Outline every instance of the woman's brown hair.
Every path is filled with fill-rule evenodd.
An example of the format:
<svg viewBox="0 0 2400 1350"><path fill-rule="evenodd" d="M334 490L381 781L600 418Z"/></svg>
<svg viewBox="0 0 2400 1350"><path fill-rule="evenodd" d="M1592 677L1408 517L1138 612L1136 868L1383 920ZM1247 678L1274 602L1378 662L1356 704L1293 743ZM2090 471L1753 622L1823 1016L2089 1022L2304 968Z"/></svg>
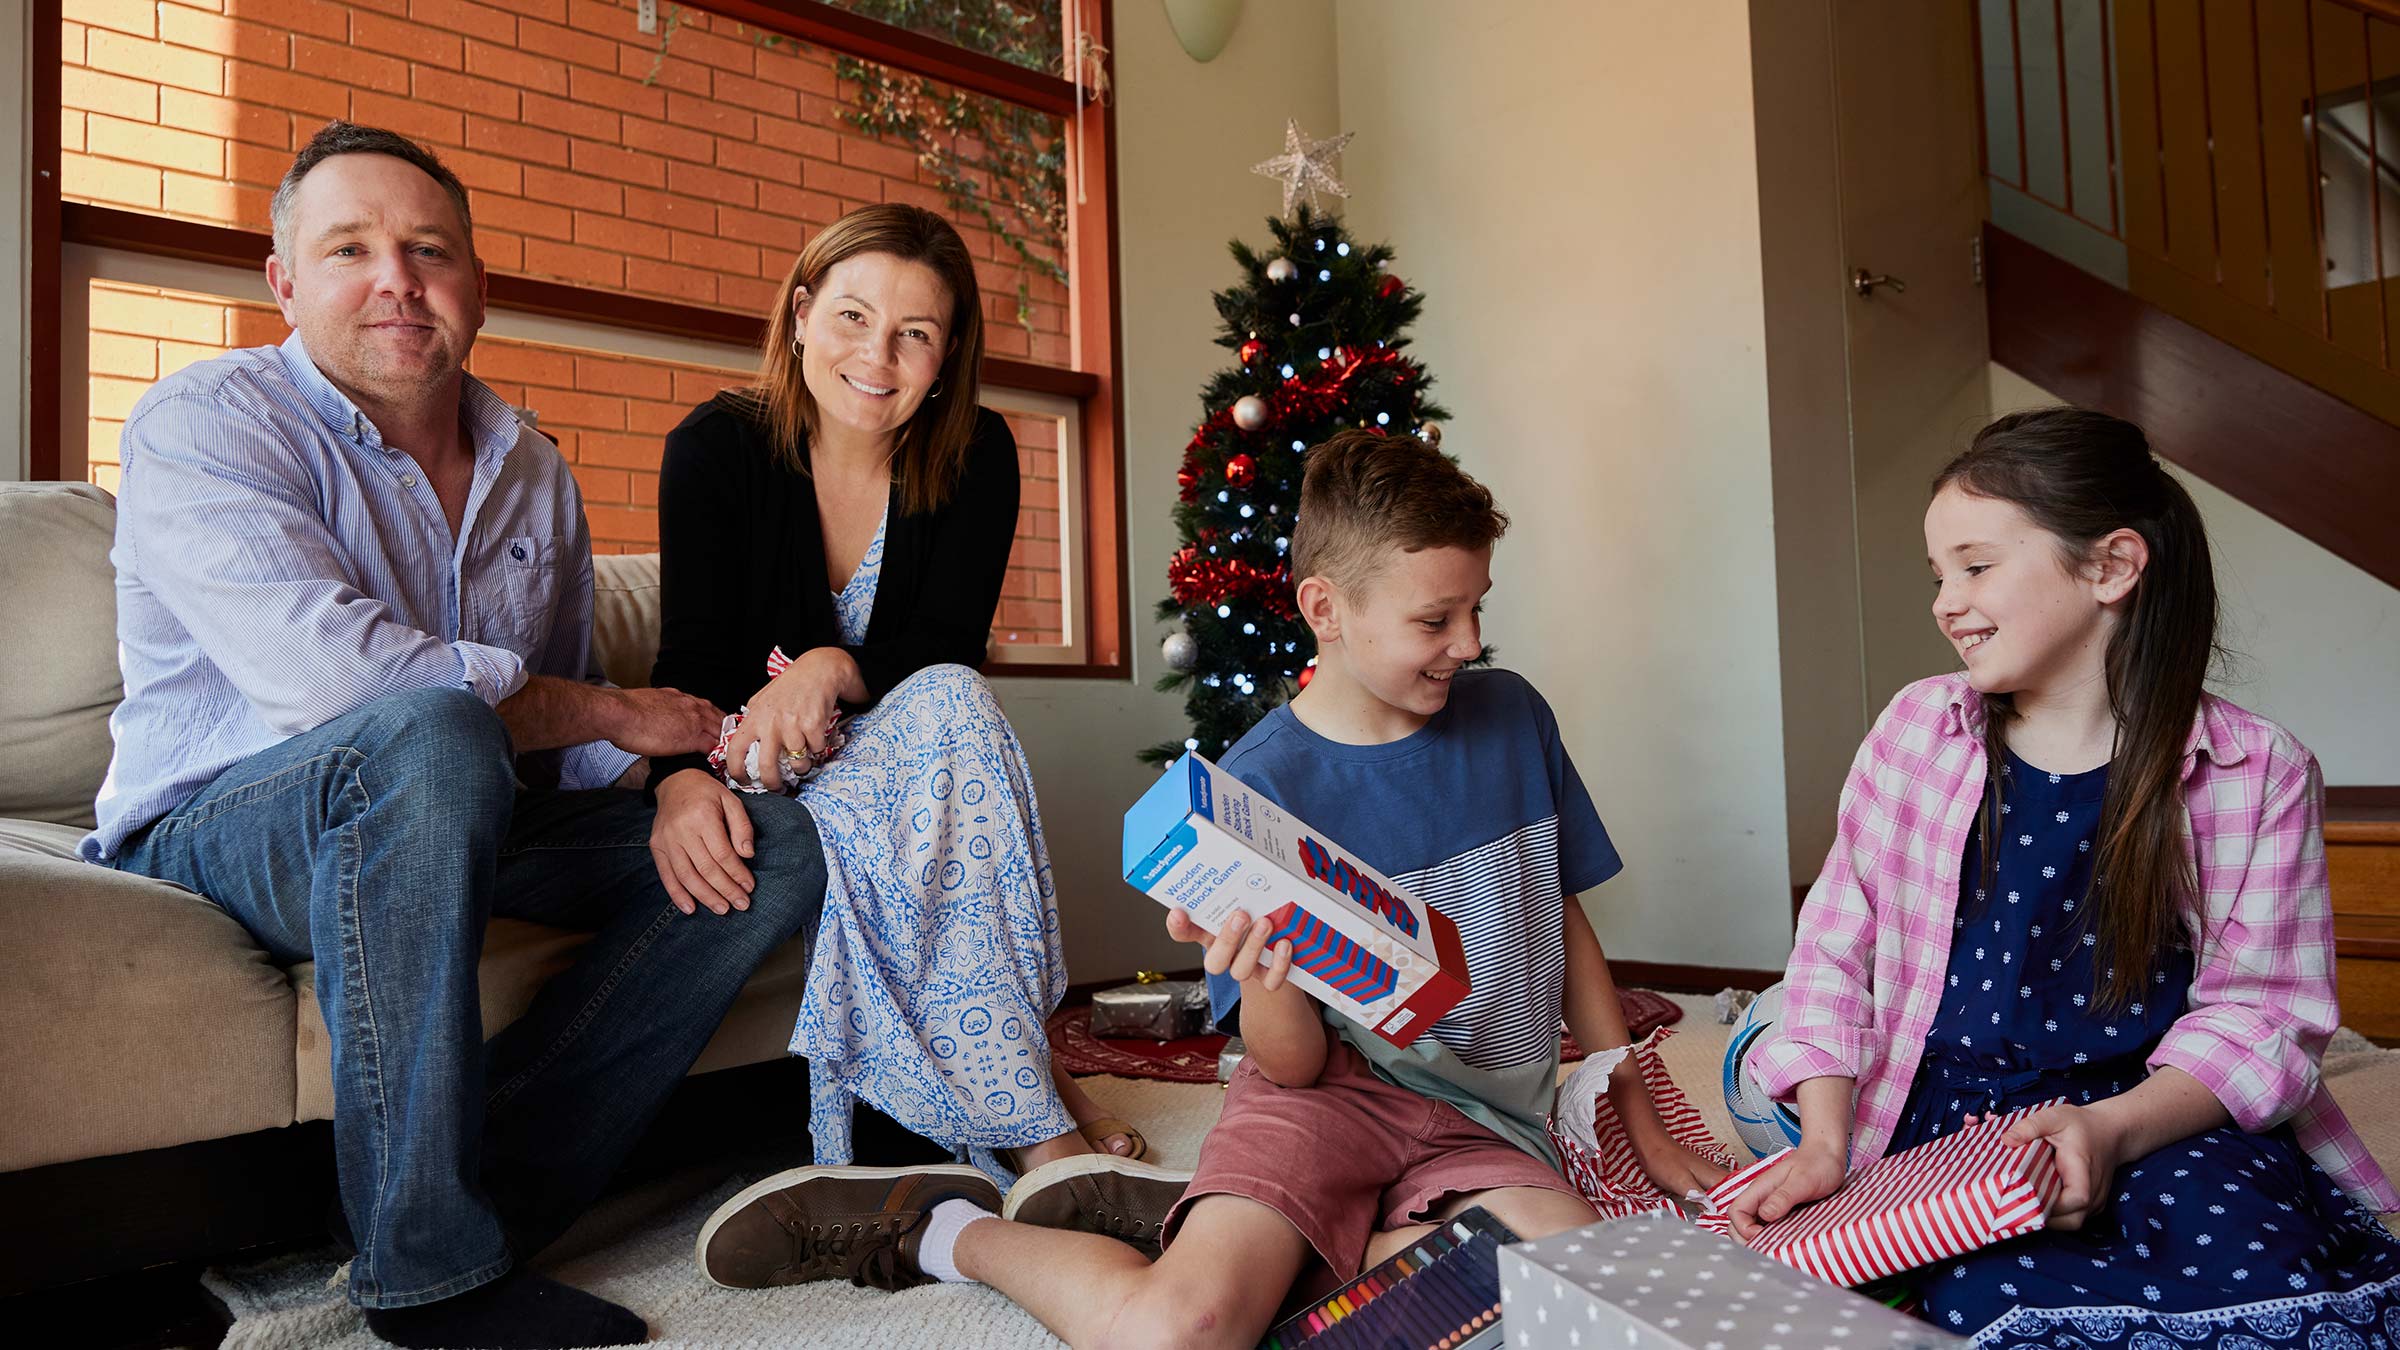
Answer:
<svg viewBox="0 0 2400 1350"><path fill-rule="evenodd" d="M819 411L803 377L791 297L802 286L815 295L831 267L858 254L881 253L932 268L952 300L945 355L934 392L900 430L892 462L902 514L925 514L943 507L960 480L978 413L978 374L985 349L980 294L971 254L955 228L939 214L913 205L889 203L861 207L842 216L809 241L786 276L769 319L758 381L748 394L769 429L777 453L797 472L808 474L808 445L819 429Z"/></svg>
<svg viewBox="0 0 2400 1350"><path fill-rule="evenodd" d="M2012 414L1993 421L1932 482L1936 495L1947 486L2016 506L2059 541L2062 566L2075 573L2088 567L2102 538L2128 528L2143 538L2150 556L2103 654L2106 689L2117 728L2094 861L2091 900L2081 917L2096 935L2095 992L2103 1008L2119 1008L2141 996L2164 953L2192 945L2183 921L2196 902L2197 883L2184 839L2183 761L2216 645L2218 605L2209 549L2198 509L2186 490L2154 459L2141 428L2099 412L2061 406ZM1982 817L1987 890L1996 850L2006 726L2016 715L2011 696L1985 696L1984 739L1991 767Z"/></svg>

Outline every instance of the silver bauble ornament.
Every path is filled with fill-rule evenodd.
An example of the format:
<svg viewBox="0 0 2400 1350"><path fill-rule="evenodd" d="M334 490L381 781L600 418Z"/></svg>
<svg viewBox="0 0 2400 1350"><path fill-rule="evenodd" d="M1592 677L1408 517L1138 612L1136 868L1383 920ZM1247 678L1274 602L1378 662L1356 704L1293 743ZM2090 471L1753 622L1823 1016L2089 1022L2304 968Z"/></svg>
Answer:
<svg viewBox="0 0 2400 1350"><path fill-rule="evenodd" d="M1289 282L1296 276L1297 270L1296 266L1289 258L1278 257L1269 261L1265 269L1265 275L1270 282L1279 283Z"/></svg>
<svg viewBox="0 0 2400 1350"><path fill-rule="evenodd" d="M1263 399L1255 395L1245 395L1236 401L1232 409L1233 419L1237 426L1246 431L1258 431L1266 425L1269 413L1268 405Z"/></svg>
<svg viewBox="0 0 2400 1350"><path fill-rule="evenodd" d="M1180 672L1190 671L1196 666L1199 652L1197 642L1189 633L1176 632L1168 635L1162 642L1161 655L1169 669Z"/></svg>
<svg viewBox="0 0 2400 1350"><path fill-rule="evenodd" d="M1430 422L1421 425L1418 431L1420 438L1428 445L1435 448L1440 447L1442 436L1440 424Z"/></svg>

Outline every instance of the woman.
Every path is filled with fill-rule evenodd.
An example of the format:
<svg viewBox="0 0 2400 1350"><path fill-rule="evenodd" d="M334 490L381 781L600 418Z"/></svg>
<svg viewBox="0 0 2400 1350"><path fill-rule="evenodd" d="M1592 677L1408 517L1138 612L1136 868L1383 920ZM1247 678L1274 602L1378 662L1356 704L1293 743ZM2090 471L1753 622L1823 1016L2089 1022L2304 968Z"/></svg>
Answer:
<svg viewBox="0 0 2400 1350"><path fill-rule="evenodd" d="M652 846L673 886L739 903L748 881L748 819L729 784L790 795L813 816L827 855L828 889L792 1050L810 1060L817 1162L850 1161L850 1099L859 1098L1000 1177L1099 1148L1131 1158L1144 1152L1139 1132L1102 1114L1051 1062L1042 1024L1067 987L1050 870L1032 784L1005 716L978 675L1016 527L1019 483L1014 441L1002 417L976 405L983 322L973 262L955 229L931 211L890 203L852 211L812 239L789 273L769 328L758 385L701 404L666 440L660 499L664 617L653 680L746 712L723 746L723 773L697 755L662 763Z"/></svg>

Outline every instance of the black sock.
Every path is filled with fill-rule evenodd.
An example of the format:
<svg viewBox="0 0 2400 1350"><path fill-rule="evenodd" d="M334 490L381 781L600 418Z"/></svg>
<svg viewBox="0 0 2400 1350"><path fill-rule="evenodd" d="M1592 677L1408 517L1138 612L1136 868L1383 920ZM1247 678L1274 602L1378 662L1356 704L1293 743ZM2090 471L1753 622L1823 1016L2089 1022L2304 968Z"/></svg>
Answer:
<svg viewBox="0 0 2400 1350"><path fill-rule="evenodd" d="M648 1329L642 1318L615 1304L529 1272L513 1271L497 1280L451 1298L412 1307L363 1310L368 1327L383 1340L410 1350L459 1350L493 1348L504 1350L567 1350L638 1343L647 1339Z"/></svg>

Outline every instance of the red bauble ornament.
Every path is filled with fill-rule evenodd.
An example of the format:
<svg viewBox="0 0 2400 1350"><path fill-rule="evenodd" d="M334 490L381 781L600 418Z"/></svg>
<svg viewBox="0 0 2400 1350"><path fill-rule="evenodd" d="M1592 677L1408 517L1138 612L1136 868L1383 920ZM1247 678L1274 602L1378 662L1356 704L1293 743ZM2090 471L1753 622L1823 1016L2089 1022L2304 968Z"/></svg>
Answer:
<svg viewBox="0 0 2400 1350"><path fill-rule="evenodd" d="M1396 275L1386 274L1378 287L1378 293L1381 298L1390 299L1395 297L1405 290L1405 283Z"/></svg>
<svg viewBox="0 0 2400 1350"><path fill-rule="evenodd" d="M1238 349L1239 358L1244 365L1254 364L1265 354L1266 346L1263 341L1253 338L1242 343Z"/></svg>
<svg viewBox="0 0 2400 1350"><path fill-rule="evenodd" d="M1316 671L1316 664L1312 661L1309 665L1303 667L1297 677L1298 688L1305 690L1314 678Z"/></svg>
<svg viewBox="0 0 2400 1350"><path fill-rule="evenodd" d="M1230 458L1225 465L1225 475L1228 485L1237 488L1246 488L1254 481L1256 473L1255 461L1248 453L1240 453Z"/></svg>

